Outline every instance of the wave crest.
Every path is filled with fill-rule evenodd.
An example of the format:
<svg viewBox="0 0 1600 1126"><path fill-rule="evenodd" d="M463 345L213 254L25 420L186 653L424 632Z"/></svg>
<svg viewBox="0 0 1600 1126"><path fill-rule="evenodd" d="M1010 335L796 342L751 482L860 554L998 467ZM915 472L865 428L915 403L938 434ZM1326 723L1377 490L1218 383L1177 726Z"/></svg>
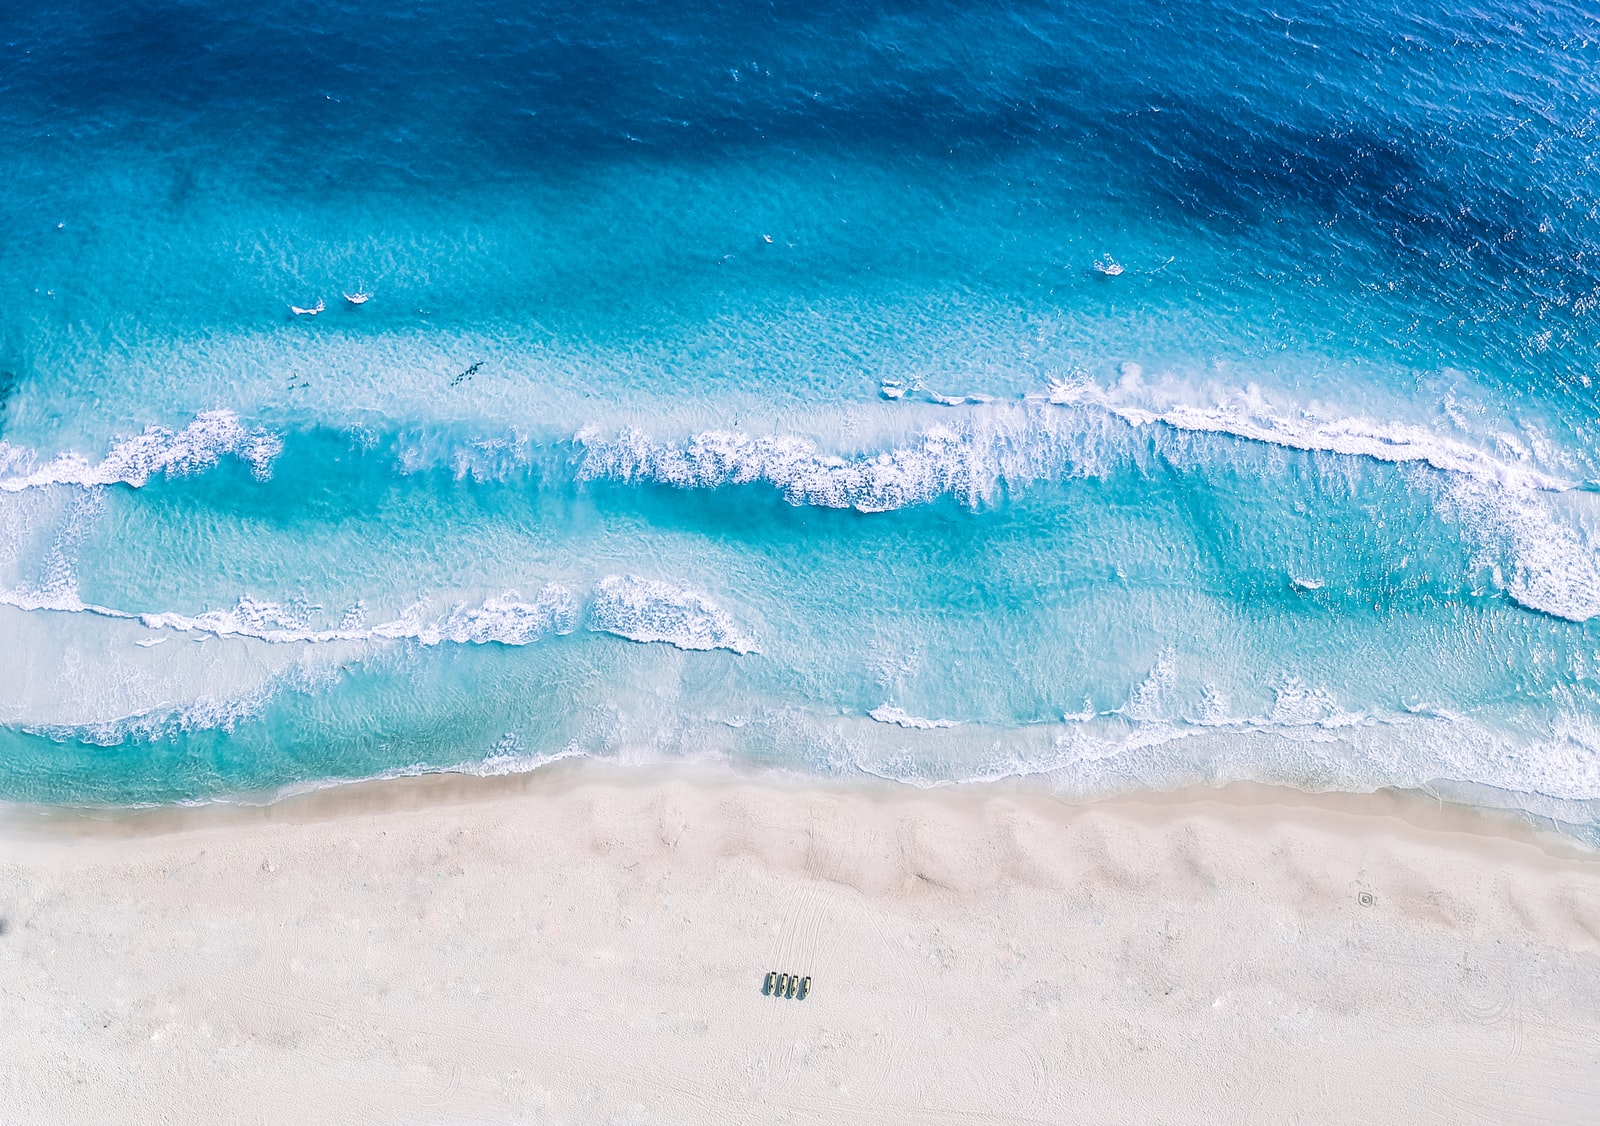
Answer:
<svg viewBox="0 0 1600 1126"><path fill-rule="evenodd" d="M1134 369L1113 389L1086 380L1058 382L1019 403L973 403L958 420L929 427L913 440L882 451L840 456L798 436L754 436L717 429L680 441L655 441L638 429L624 430L611 440L588 428L575 437L582 451L579 476L703 489L757 482L776 487L790 504L885 512L925 504L947 495L972 508L992 500L999 488L1096 473L1118 449L1137 457L1128 428L1154 429L1158 454L1170 441L1160 433L1205 434L1310 453L1358 458L1426 471L1407 480L1429 493L1443 515L1456 517L1482 546L1504 555L1494 581L1510 598L1531 609L1577 622L1600 616L1600 554L1582 521L1555 511L1561 505L1576 506L1588 496L1583 484L1542 468L1529 443L1507 433L1493 436L1511 456L1503 459L1474 444L1413 424L1275 408L1252 388L1207 404L1157 401L1172 388L1146 388Z"/></svg>
<svg viewBox="0 0 1600 1126"><path fill-rule="evenodd" d="M1180 402L1157 405L1142 405L1090 380L1057 380L1050 385L1042 400L1057 406L1087 406L1097 408L1136 426L1162 425L1178 431L1219 434L1296 450L1339 454L1398 464L1421 463L1444 472L1495 484L1547 492L1567 492L1578 483L1540 470L1524 458L1512 462L1497 458L1470 442L1448 438L1424 426L1397 422L1378 422L1354 415L1320 419L1303 410L1296 415L1272 408L1254 388L1211 406ZM1136 368L1124 382L1138 388Z"/></svg>
<svg viewBox="0 0 1600 1126"><path fill-rule="evenodd" d="M707 431L684 442L655 442L639 429L627 429L610 441L591 428L576 435L583 452L580 475L584 479L609 478L625 482L644 481L690 489L765 482L778 488L791 504L853 509L866 513L893 511L951 495L971 507L989 501L1000 483L1039 480L1075 472L1094 462L1089 434L1057 417L1012 404L965 419L958 427L930 426L916 441L884 451L846 457L824 452L811 440L794 436L753 436L727 431Z"/></svg>
<svg viewBox="0 0 1600 1126"><path fill-rule="evenodd" d="M101 462L95 463L75 452L62 453L41 465L35 452L0 440L0 491L14 492L57 485L92 487L122 484L140 488L154 475L180 476L213 467L225 456L235 456L248 463L258 478L269 477L272 464L282 450L282 439L262 428L247 429L232 411L223 409L202 412L180 431L150 425L139 435L116 442Z"/></svg>

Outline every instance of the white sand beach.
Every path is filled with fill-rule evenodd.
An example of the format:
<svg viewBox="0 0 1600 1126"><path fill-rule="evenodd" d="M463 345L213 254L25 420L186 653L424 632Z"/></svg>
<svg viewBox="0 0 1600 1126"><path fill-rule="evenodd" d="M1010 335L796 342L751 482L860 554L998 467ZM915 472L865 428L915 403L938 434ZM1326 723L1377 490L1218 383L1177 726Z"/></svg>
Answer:
<svg viewBox="0 0 1600 1126"><path fill-rule="evenodd" d="M1016 787L868 790L745 779L706 770L629 770L579 763L512 779L424 778L346 787L255 809L212 807L101 818L9 810L0 837L0 1123L891 1123L1592 1122L1600 1119L1600 860L1513 822L1391 794L1326 799L1250 786L1075 806ZM812 976L808 1000L773 1000L759 991L768 969Z"/></svg>

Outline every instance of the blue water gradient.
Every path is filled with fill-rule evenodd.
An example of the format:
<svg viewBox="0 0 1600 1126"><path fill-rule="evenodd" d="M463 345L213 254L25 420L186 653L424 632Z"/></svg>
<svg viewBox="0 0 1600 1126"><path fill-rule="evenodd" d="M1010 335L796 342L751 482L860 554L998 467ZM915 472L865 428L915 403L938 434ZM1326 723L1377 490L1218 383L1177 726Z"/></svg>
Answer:
<svg viewBox="0 0 1600 1126"><path fill-rule="evenodd" d="M1411 16L1382 5L1089 4L295 4L251 9L201 3L68 3L0 13L0 624L0 799L106 803L188 801L424 769L518 770L573 753L634 761L710 756L808 773L881 775L921 784L1036 773L1075 794L1241 777L1344 790L1413 785L1600 825L1600 522L1595 379L1600 378L1600 17L1579 4L1448 4Z"/></svg>

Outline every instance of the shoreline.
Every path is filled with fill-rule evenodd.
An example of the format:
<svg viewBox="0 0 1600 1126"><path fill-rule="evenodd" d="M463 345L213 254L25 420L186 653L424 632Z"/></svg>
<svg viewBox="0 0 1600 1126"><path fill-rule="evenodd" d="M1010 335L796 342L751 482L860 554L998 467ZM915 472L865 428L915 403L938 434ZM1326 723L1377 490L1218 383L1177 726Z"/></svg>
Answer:
<svg viewBox="0 0 1600 1126"><path fill-rule="evenodd" d="M1415 1122L1427 1106L1443 1121L1589 1122L1600 1103L1600 859L1517 817L1454 807L1412 794L1318 795L1248 785L1073 804L1018 782L919 790L743 775L722 767L625 767L578 760L518 777L432 775L312 791L267 806L214 805L94 814L9 810L0 823L0 990L12 1012L0 1029L0 1093L16 1122L181 1121L644 1123L983 1123L1315 1121ZM762 996L767 971L812 977L804 1002Z"/></svg>
<svg viewBox="0 0 1600 1126"><path fill-rule="evenodd" d="M818 776L708 762L626 764L580 756L558 760L527 771L488 775L446 770L329 783L285 794L237 796L190 803L130 806L87 806L0 802L0 841L11 835L30 838L145 836L268 823L308 824L349 817L481 803L522 796L554 797L595 784L637 789L678 782L715 792L747 786L782 792L833 794L885 803L925 800L962 803L1004 799L1055 805L1068 815L1101 807L1158 816L1193 809L1261 808L1366 818L1394 819L1413 829L1530 844L1554 857L1600 862L1600 848L1592 847L1559 821L1507 807L1472 804L1417 790L1386 787L1368 792L1312 791L1286 785L1241 781L1221 785L1191 784L1168 790L1136 790L1081 799L1052 791L1046 778L1014 777L921 787L868 775Z"/></svg>

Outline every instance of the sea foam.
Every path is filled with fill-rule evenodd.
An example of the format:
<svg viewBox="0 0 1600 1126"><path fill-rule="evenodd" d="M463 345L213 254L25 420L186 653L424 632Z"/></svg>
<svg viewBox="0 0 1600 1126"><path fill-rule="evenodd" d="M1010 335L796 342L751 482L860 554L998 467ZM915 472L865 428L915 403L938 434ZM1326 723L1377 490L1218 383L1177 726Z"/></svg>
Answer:
<svg viewBox="0 0 1600 1126"><path fill-rule="evenodd" d="M189 615L172 612L141 613L137 618L146 628L249 638L275 644L412 640L429 647L444 643L526 645L552 633L570 633L576 626L578 604L569 589L558 584L547 584L532 601L525 601L513 590L475 605L460 603L443 616L428 617L426 603L418 603L397 618L369 627L351 624L353 615L347 614L339 628L318 629L307 626L304 614L275 602L244 598L230 608Z"/></svg>
<svg viewBox="0 0 1600 1126"><path fill-rule="evenodd" d="M1424 489L1445 515L1456 515L1484 547L1504 549L1508 557L1498 585L1525 607L1580 622L1600 614L1600 555L1582 525L1556 516L1552 502L1582 494L1582 482L1544 467L1530 444L1509 433L1489 436L1512 457L1498 457L1478 445L1412 422L1381 422L1357 416L1326 416L1269 403L1254 389L1218 396L1214 403L1154 402L1158 392L1129 379L1110 389L1087 380L1056 382L1045 392L1010 403L971 403L957 416L889 449L845 454L828 452L810 438L713 430L682 440L660 441L633 427L608 440L592 427L579 432L580 476L701 489L760 483L777 488L789 503L881 513L929 503L945 495L971 507L991 502L999 489L1100 472L1117 459L1138 456L1132 433L1166 434L1210 434L1253 444L1417 468L1435 476L1407 480ZM1302 589L1314 589L1313 580L1299 580Z"/></svg>
<svg viewBox="0 0 1600 1126"><path fill-rule="evenodd" d="M947 494L971 506L987 502L1002 482L1022 483L1081 471L1084 463L1093 461L1089 434L1058 416L1013 404L980 410L956 424L929 427L915 441L884 450L846 456L826 452L810 439L787 435L755 436L722 430L700 433L683 442L657 442L638 429L628 429L609 441L590 428L575 438L583 451L580 476L657 483L684 488L707 488L758 483L776 486L790 503L879 513L927 503Z"/></svg>
<svg viewBox="0 0 1600 1126"><path fill-rule="evenodd" d="M1058 406L1093 406L1136 426L1159 425L1181 431L1218 434L1297 450L1338 454L1400 464L1417 462L1448 473L1505 486L1562 493L1577 488L1577 481L1538 468L1527 455L1513 462L1496 457L1473 443L1446 436L1429 427L1407 422L1381 422L1358 416L1320 418L1306 410L1285 410L1283 406L1268 403L1257 390L1246 388L1207 405L1180 401L1150 405L1139 401L1139 397L1083 379L1054 381L1041 399Z"/></svg>
<svg viewBox="0 0 1600 1126"><path fill-rule="evenodd" d="M96 463L75 452L64 452L41 464L35 452L0 441L0 491L13 492L56 485L92 487L120 484L139 487L155 475L179 476L215 466L225 456L235 456L249 464L257 477L266 478L282 448L281 438L261 428L246 428L232 411L220 409L200 413L178 432L161 426L148 426L141 434L115 442L105 457Z"/></svg>
<svg viewBox="0 0 1600 1126"><path fill-rule="evenodd" d="M728 613L699 593L663 582L626 575L607 576L597 584L591 606L589 628L641 642L664 642L686 650L727 649L743 655L757 651L754 642L742 632Z"/></svg>
<svg viewBox="0 0 1600 1126"><path fill-rule="evenodd" d="M1153 406L1087 380L1055 382L1045 392L1011 403L969 401L960 417L927 427L915 440L887 449L845 455L826 451L809 438L712 430L681 440L657 440L635 427L608 439L595 428L580 430L575 439L582 452L580 476L698 488L760 483L776 486L791 503L879 512L925 503L946 494L970 504L989 499L999 483L1018 485L1098 466L1115 434L1096 424L1094 416L1051 411L1049 407L1086 409L1136 427L1211 434L1307 452L1336 454L1394 464L1414 464L1508 489L1565 494L1579 487L1577 480L1540 468L1515 436L1498 435L1499 443L1522 455L1513 460L1497 457L1477 445L1414 423L1377 421L1357 416L1324 418L1269 403L1249 389L1207 405L1176 402Z"/></svg>
<svg viewBox="0 0 1600 1126"><path fill-rule="evenodd" d="M684 587L628 575L612 575L597 582L586 607L568 586L547 583L533 599L524 599L513 589L475 604L459 603L442 615L430 610L430 601L419 601L395 618L372 626L363 625L364 607L348 610L337 628L318 628L309 623L310 612L274 601L243 597L230 607L191 614L171 611L135 612L83 602L76 597L52 597L0 590L0 603L25 611L70 612L138 622L153 633L137 643L143 647L157 645L166 631L294 645L409 640L430 648L444 643L526 645L552 635L572 633L586 617L589 629L641 642L662 642L687 650L727 649L742 654L756 652L755 644L726 611L701 594Z"/></svg>
<svg viewBox="0 0 1600 1126"><path fill-rule="evenodd" d="M953 728L959 726L958 722L945 719L933 719L910 714L898 707L883 705L869 710L868 715L877 722L916 730L933 730Z"/></svg>

